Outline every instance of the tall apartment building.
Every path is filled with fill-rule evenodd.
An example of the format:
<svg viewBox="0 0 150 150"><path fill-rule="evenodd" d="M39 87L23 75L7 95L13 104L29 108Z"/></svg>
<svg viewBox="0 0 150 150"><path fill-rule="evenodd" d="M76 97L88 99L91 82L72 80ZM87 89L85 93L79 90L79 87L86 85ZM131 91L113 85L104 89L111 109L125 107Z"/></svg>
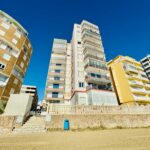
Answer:
<svg viewBox="0 0 150 150"><path fill-rule="evenodd" d="M21 88L23 79L29 63L31 56L32 52L32 48L29 40L27 31L15 20L7 14L2 11L0 11L0 106L3 107L5 106L9 98L10 94L15 93L19 93Z"/></svg>
<svg viewBox="0 0 150 150"><path fill-rule="evenodd" d="M117 105L117 101L116 96L111 87L111 81L109 73L106 62L105 55L99 30L98 26L84 20L83 20L81 24L74 24L73 32L72 37L70 44L65 40L54 39L53 47L51 57L48 74L46 86L45 99L51 103L58 103L62 102L63 104L66 100L72 104L76 105L90 105L88 104L95 105ZM69 45L69 48L66 46Z"/></svg>
<svg viewBox="0 0 150 150"><path fill-rule="evenodd" d="M144 70L146 73L150 81L150 55L148 55L140 61L142 65L142 66L144 69Z"/></svg>
<svg viewBox="0 0 150 150"><path fill-rule="evenodd" d="M54 39L52 51L47 78L45 93L45 100L51 103L64 103L64 99L66 103L71 97L71 46L66 40L60 39Z"/></svg>
<svg viewBox="0 0 150 150"><path fill-rule="evenodd" d="M33 97L32 102L32 109L31 107L32 110L37 108L38 100L38 96L37 87L36 86L26 85L22 85L20 92L21 93L25 93L29 94Z"/></svg>
<svg viewBox="0 0 150 150"><path fill-rule="evenodd" d="M143 104L150 103L150 82L147 77L140 63L134 59L129 57L119 56L109 62L108 65L111 73L112 81L120 105L121 104L127 104L125 103L132 104Z"/></svg>

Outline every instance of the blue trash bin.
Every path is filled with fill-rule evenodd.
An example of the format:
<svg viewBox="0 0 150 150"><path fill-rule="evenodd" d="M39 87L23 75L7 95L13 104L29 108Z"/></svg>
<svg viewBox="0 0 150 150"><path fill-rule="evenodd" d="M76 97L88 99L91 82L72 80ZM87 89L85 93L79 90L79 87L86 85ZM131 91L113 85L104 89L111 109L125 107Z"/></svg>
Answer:
<svg viewBox="0 0 150 150"><path fill-rule="evenodd" d="M64 121L64 130L69 130L69 121L70 120L66 119Z"/></svg>

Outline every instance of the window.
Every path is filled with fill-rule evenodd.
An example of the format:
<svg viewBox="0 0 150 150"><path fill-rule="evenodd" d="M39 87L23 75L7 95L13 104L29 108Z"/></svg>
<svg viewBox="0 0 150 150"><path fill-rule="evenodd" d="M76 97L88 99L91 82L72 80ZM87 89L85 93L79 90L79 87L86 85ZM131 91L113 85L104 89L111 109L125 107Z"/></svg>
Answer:
<svg viewBox="0 0 150 150"><path fill-rule="evenodd" d="M54 77L54 80L60 80L60 77Z"/></svg>
<svg viewBox="0 0 150 150"><path fill-rule="evenodd" d="M56 73L60 73L60 70L55 70Z"/></svg>
<svg viewBox="0 0 150 150"><path fill-rule="evenodd" d="M2 26L6 29L9 29L10 26L7 24L3 22L1 25Z"/></svg>
<svg viewBox="0 0 150 150"><path fill-rule="evenodd" d="M56 66L61 66L61 64L56 64Z"/></svg>
<svg viewBox="0 0 150 150"><path fill-rule="evenodd" d="M79 42L78 40L78 44L81 44L80 40Z"/></svg>
<svg viewBox="0 0 150 150"><path fill-rule="evenodd" d="M21 70L19 70L16 68L15 67L12 73L14 75L20 79L22 82L23 80L23 76L20 71Z"/></svg>
<svg viewBox="0 0 150 150"><path fill-rule="evenodd" d="M21 33L18 31L16 31L15 34L16 37L20 38L21 37Z"/></svg>
<svg viewBox="0 0 150 150"><path fill-rule="evenodd" d="M11 57L10 55L6 54L4 54L3 57L5 60L9 61Z"/></svg>
<svg viewBox="0 0 150 150"><path fill-rule="evenodd" d="M96 75L98 79L99 78L102 77L98 74Z"/></svg>
<svg viewBox="0 0 150 150"><path fill-rule="evenodd" d="M24 67L24 63L22 61L20 65L21 67L22 69Z"/></svg>
<svg viewBox="0 0 150 150"><path fill-rule="evenodd" d="M0 31L0 35L4 36L5 34L5 32L1 30Z"/></svg>
<svg viewBox="0 0 150 150"><path fill-rule="evenodd" d="M8 78L7 76L0 74L0 86L5 86L7 84Z"/></svg>
<svg viewBox="0 0 150 150"><path fill-rule="evenodd" d="M18 84L18 80L16 78L14 81L14 84Z"/></svg>
<svg viewBox="0 0 150 150"><path fill-rule="evenodd" d="M24 55L23 60L26 61L26 57L27 59L26 55Z"/></svg>
<svg viewBox="0 0 150 150"><path fill-rule="evenodd" d="M1 62L0 63L0 70L4 70L6 66L6 65Z"/></svg>
<svg viewBox="0 0 150 150"><path fill-rule="evenodd" d="M12 42L15 44L17 44L18 41L16 39L12 39Z"/></svg>
<svg viewBox="0 0 150 150"><path fill-rule="evenodd" d="M84 87L84 83L83 82L79 82L79 87Z"/></svg>
<svg viewBox="0 0 150 150"><path fill-rule="evenodd" d="M14 94L15 90L16 89L12 88L11 87L10 94Z"/></svg>
<svg viewBox="0 0 150 150"><path fill-rule="evenodd" d="M5 50L7 46L3 43L1 43L0 48Z"/></svg>
<svg viewBox="0 0 150 150"><path fill-rule="evenodd" d="M24 51L26 56L28 55L28 52L26 48L24 48L23 51Z"/></svg>
<svg viewBox="0 0 150 150"><path fill-rule="evenodd" d="M53 84L53 88L59 88L59 84Z"/></svg>
<svg viewBox="0 0 150 150"><path fill-rule="evenodd" d="M58 98L58 92L52 92L52 98Z"/></svg>
<svg viewBox="0 0 150 150"><path fill-rule="evenodd" d="M95 77L95 74L93 73L91 73L91 77Z"/></svg>

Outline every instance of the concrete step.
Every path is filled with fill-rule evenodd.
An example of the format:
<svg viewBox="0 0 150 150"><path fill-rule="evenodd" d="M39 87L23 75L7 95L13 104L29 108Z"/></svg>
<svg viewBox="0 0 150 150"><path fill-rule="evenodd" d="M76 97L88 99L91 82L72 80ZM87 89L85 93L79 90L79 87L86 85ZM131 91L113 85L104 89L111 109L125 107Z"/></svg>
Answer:
<svg viewBox="0 0 150 150"><path fill-rule="evenodd" d="M37 116L39 117L35 116L33 116L28 119L30 120L27 120L27 121L23 126L19 128L15 128L13 131L13 133L27 133L32 132L30 133L39 132L45 132L46 131L45 128L45 118L43 117Z"/></svg>

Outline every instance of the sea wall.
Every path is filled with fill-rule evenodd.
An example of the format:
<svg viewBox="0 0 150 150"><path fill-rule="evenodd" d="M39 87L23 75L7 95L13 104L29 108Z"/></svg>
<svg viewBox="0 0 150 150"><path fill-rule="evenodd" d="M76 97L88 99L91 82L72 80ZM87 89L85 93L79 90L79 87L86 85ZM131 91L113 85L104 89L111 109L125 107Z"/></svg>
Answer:
<svg viewBox="0 0 150 150"><path fill-rule="evenodd" d="M0 115L0 127L11 129L13 128L16 118L16 116L12 116Z"/></svg>
<svg viewBox="0 0 150 150"><path fill-rule="evenodd" d="M150 127L150 114L89 114L91 115L85 114L71 114L69 115L52 115L51 118L51 122L46 124L46 128L50 130L56 130L61 129L62 131L64 124L64 120L67 119L69 120L70 128L71 129L76 129L97 128L135 128L146 127Z"/></svg>

